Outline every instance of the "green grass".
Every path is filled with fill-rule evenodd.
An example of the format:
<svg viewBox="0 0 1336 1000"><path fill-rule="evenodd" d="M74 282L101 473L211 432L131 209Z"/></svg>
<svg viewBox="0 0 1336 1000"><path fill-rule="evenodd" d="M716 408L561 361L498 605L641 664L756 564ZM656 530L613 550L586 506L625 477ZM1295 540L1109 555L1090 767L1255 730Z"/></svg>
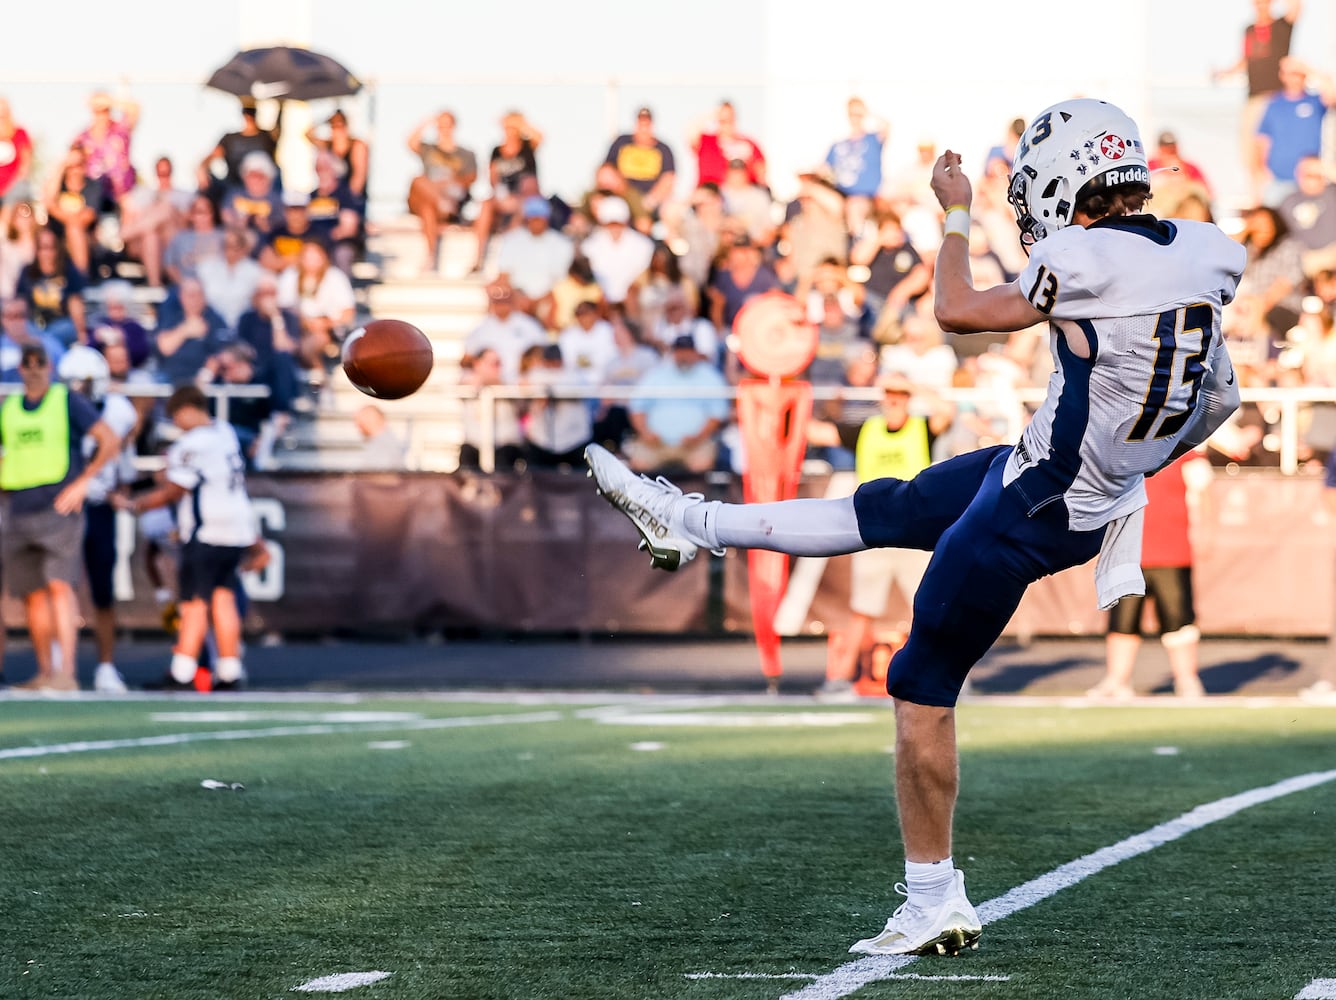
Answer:
<svg viewBox="0 0 1336 1000"><path fill-rule="evenodd" d="M706 712L862 714L866 720L841 727L606 725L582 716L583 706L369 699L359 704L206 700L163 702L0 701L0 747L313 724L293 712L389 711L437 719L558 712L558 721L412 730L391 723L339 724L339 732L117 749L1 761L0 998L290 998L292 986L339 971L387 970L392 978L346 995L371 998L691 998L701 1000L780 998L802 981L686 980L686 973L828 973L847 961L847 944L876 930L898 902L889 889L902 870L890 787L892 719L884 708L746 704ZM874 982L855 997L1082 998L1291 998L1313 978L1335 978L1336 782L1257 806L1112 868L987 928L980 950L956 960L919 960L907 972L1011 977L1007 982ZM1306 772L1336 768L1336 712L1308 707L1079 708L978 704L961 709L963 783L956 849L975 903L1207 802ZM158 721L155 713L233 710L276 713L260 721ZM205 777L245 783L241 793L203 790ZM369 749L369 741L405 739L406 749ZM638 740L665 744L653 753L629 749Z"/></svg>

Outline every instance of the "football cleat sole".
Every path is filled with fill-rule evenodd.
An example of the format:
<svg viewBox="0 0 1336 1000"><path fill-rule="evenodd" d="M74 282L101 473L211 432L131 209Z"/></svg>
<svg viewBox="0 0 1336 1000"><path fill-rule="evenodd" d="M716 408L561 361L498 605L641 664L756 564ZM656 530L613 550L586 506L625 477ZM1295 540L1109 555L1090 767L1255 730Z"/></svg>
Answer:
<svg viewBox="0 0 1336 1000"><path fill-rule="evenodd" d="M962 951L971 950L977 950L981 932L972 930L968 931L956 928L946 931L939 938L924 945L913 954L922 955L937 955L951 957L958 957Z"/></svg>

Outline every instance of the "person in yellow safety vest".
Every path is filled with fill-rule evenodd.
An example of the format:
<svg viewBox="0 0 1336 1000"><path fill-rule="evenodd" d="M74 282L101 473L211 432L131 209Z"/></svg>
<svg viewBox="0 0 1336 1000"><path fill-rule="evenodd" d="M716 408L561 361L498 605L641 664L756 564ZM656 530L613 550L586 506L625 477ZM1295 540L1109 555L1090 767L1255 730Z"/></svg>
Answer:
<svg viewBox="0 0 1336 1000"><path fill-rule="evenodd" d="M852 444L859 484L890 476L908 481L932 463L931 450L935 440L948 430L954 418L954 405L923 389L916 394L927 404L928 416L915 415L910 406L917 389L903 373L886 373L876 381L883 393L880 412L864 420ZM850 621L843 634L833 638L826 680L818 691L819 697L836 699L854 696L853 682L860 653L870 639L874 623L885 614L892 586L898 581L905 600L911 604L932 552L911 549L873 548L851 554Z"/></svg>
<svg viewBox="0 0 1336 1000"><path fill-rule="evenodd" d="M24 599L27 621L37 663L37 675L18 687L36 690L73 691L78 689L76 654L77 628L74 590L82 570L83 506L90 482L101 468L119 452L118 438L87 399L69 392L64 384L52 384L51 362L44 347L24 345L19 361L24 392L9 395L0 406L0 494L3 498L0 537L0 554L9 593ZM92 457L85 463L81 447L86 434L97 444ZM58 666L52 662L53 639L61 653Z"/></svg>

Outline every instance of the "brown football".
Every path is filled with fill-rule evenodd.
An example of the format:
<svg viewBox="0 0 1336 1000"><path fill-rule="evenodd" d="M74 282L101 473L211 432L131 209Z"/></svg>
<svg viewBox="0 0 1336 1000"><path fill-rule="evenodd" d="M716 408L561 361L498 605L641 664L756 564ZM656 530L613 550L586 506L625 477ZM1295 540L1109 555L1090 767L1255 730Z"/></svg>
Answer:
<svg viewBox="0 0 1336 1000"><path fill-rule="evenodd" d="M427 379L433 366L434 354L431 342L418 328L404 321L392 319L377 319L354 330L343 343L342 364L345 372L354 386L364 393L379 399L401 399L417 391Z"/></svg>

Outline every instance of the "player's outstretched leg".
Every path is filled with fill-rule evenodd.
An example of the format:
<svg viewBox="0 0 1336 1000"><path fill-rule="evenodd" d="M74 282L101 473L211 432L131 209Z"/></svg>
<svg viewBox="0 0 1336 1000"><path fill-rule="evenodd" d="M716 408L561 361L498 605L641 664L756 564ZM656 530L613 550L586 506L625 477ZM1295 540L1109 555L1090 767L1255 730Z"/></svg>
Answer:
<svg viewBox="0 0 1336 1000"><path fill-rule="evenodd" d="M617 458L600 445L592 444L585 449L585 458L600 495L629 518L643 537L639 547L650 551L653 567L673 571L693 559L701 546L700 542L686 536L682 523L681 511L684 507L705 502L701 494L686 494L662 476L655 480L635 474Z"/></svg>
<svg viewBox="0 0 1336 1000"><path fill-rule="evenodd" d="M706 548L721 556L727 547L752 548L783 552L795 556L834 556L864 549L853 498L788 500L765 503L728 504L704 499L700 494L683 494L680 489L663 477L653 480L637 475L605 449L593 443L585 449L586 462L602 496L629 517L642 536L641 548L650 550L653 567L674 570L694 557L699 549Z"/></svg>
<svg viewBox="0 0 1336 1000"><path fill-rule="evenodd" d="M982 931L981 923L965 892L963 871L956 870L954 880L940 897L918 896L910 898L904 883L896 883L895 890L908 898L887 922L882 932L873 937L858 941L848 950L852 953L879 955L907 954L930 955L955 955L963 950L976 948Z"/></svg>

